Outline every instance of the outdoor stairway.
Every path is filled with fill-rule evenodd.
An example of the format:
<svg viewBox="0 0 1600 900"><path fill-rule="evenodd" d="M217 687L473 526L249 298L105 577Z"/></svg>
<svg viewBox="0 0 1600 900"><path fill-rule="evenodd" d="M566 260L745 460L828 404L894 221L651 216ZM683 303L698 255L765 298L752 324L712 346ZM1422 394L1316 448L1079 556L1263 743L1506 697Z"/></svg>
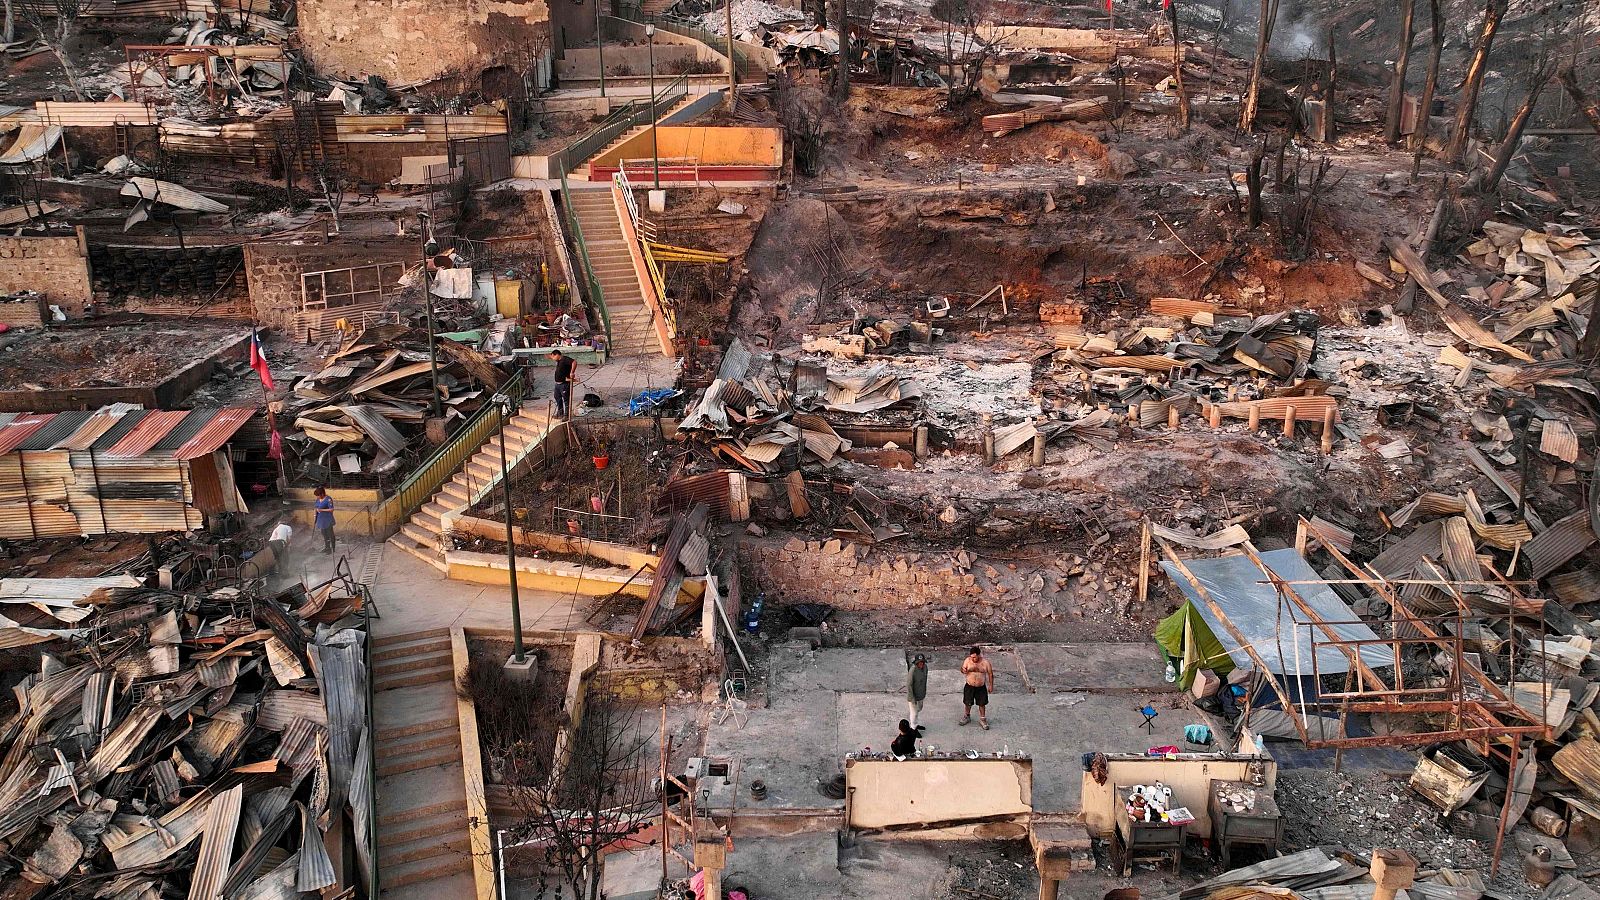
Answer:
<svg viewBox="0 0 1600 900"><path fill-rule="evenodd" d="M466 509L499 483L501 469L500 434L488 438L460 470L389 539L388 543L428 563L441 571L446 569L443 546L442 516ZM535 406L525 403L504 430L505 450L508 465L514 467L530 448L540 442L550 429L547 404L539 401Z"/></svg>
<svg viewBox="0 0 1600 900"><path fill-rule="evenodd" d="M570 177L577 180L592 181L590 163L594 159L599 158L635 136L645 132L652 126L648 123L636 125L620 134L613 140L586 160L571 173ZM659 120L666 120L698 99L701 94L687 93L675 104L660 115Z"/></svg>
<svg viewBox="0 0 1600 900"><path fill-rule="evenodd" d="M610 356L630 356L662 353L662 349L653 322L653 312L644 300L643 289L621 222L612 190L571 190L568 195L581 229L590 262L602 291L611 326Z"/></svg>
<svg viewBox="0 0 1600 900"><path fill-rule="evenodd" d="M374 680L375 756L377 764L377 846L380 889L388 900L473 896L474 882L450 636L447 628L374 638Z"/></svg>

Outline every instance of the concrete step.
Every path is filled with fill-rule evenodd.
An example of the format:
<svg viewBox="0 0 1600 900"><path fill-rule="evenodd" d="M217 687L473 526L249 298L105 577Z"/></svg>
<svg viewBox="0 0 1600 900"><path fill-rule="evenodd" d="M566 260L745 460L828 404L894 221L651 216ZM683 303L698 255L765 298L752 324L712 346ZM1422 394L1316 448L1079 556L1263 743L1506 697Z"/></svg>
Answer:
<svg viewBox="0 0 1600 900"><path fill-rule="evenodd" d="M418 669L397 674L387 678L375 677L373 684L374 691L382 691L425 684L451 681L454 677L454 666L452 662L447 662L428 668Z"/></svg>
<svg viewBox="0 0 1600 900"><path fill-rule="evenodd" d="M450 651L451 643L447 633L441 636L428 638L418 641L376 649L376 643L373 655L373 662L375 666L394 660L401 660L422 655L434 655L441 651L446 653Z"/></svg>
<svg viewBox="0 0 1600 900"><path fill-rule="evenodd" d="M442 505L454 504L458 506L470 503L470 495L466 487L452 480L444 484L435 496L433 502Z"/></svg>
<svg viewBox="0 0 1600 900"><path fill-rule="evenodd" d="M378 765L377 773L380 778L403 774L437 766L461 763L461 750L458 743L448 747L432 749L419 753L396 756L385 756Z"/></svg>
<svg viewBox="0 0 1600 900"><path fill-rule="evenodd" d="M448 628L439 628L407 633L381 636L374 639L373 645L376 650L406 647L410 645L431 642L441 637L448 640L450 632Z"/></svg>
<svg viewBox="0 0 1600 900"><path fill-rule="evenodd" d="M465 814L465 800L447 799L423 806L405 809L378 816L378 823L382 829L442 815L455 814Z"/></svg>
<svg viewBox="0 0 1600 900"><path fill-rule="evenodd" d="M381 662L375 661L373 669L375 684L380 683L388 676L430 668L443 664L450 664L452 652L447 638L444 646L426 650L419 650L402 657L392 657Z"/></svg>
<svg viewBox="0 0 1600 900"><path fill-rule="evenodd" d="M464 825L458 838L451 840L423 839L409 842L403 845L384 846L380 843L379 854L380 868L444 856L453 853L464 852L469 844Z"/></svg>
<svg viewBox="0 0 1600 900"><path fill-rule="evenodd" d="M396 847L447 835L463 833L467 830L467 819L464 808L416 821L403 830L385 831L383 841L384 847Z"/></svg>
<svg viewBox="0 0 1600 900"><path fill-rule="evenodd" d="M385 749L390 741L400 741L414 736L443 731L451 731L459 734L459 720L455 715L448 716L424 722L378 729L374 738L380 750Z"/></svg>
<svg viewBox="0 0 1600 900"><path fill-rule="evenodd" d="M443 533L442 520L436 513L420 510L411 517L410 522L426 531L437 533Z"/></svg>
<svg viewBox="0 0 1600 900"><path fill-rule="evenodd" d="M430 516L433 520L442 521L443 516L455 511L455 507L448 506L437 501L430 501L419 510L418 517L425 515Z"/></svg>
<svg viewBox="0 0 1600 900"><path fill-rule="evenodd" d="M400 533L411 539L421 546L432 549L437 548L440 535L438 531L429 531L421 525L413 522L408 522L401 527Z"/></svg>
<svg viewBox="0 0 1600 900"><path fill-rule="evenodd" d="M459 729L446 729L439 731L410 736L405 742L393 742L383 745L383 757L386 761L428 753L446 748L460 750Z"/></svg>
<svg viewBox="0 0 1600 900"><path fill-rule="evenodd" d="M450 878L461 873L469 873L473 864L470 855L464 853L437 860L424 860L419 862L393 866L383 865L380 870L380 885L383 892L423 883ZM437 894L442 897L447 895Z"/></svg>
<svg viewBox="0 0 1600 900"><path fill-rule="evenodd" d="M447 569L440 553L425 547L406 536L399 534L390 537L387 543L391 546L428 564L443 572Z"/></svg>

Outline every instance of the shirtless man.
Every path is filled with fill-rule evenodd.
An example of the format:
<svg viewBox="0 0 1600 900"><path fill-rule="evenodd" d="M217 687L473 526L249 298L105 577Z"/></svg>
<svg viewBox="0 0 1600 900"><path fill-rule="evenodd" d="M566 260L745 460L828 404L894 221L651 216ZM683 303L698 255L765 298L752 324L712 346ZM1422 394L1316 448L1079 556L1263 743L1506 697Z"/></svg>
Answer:
<svg viewBox="0 0 1600 900"><path fill-rule="evenodd" d="M961 666L965 681L963 692L964 715L958 724L964 726L971 721L971 711L974 704L978 707L980 725L984 730L988 730L986 711L989 693L994 689L994 671L992 665L983 655L980 647L973 646Z"/></svg>

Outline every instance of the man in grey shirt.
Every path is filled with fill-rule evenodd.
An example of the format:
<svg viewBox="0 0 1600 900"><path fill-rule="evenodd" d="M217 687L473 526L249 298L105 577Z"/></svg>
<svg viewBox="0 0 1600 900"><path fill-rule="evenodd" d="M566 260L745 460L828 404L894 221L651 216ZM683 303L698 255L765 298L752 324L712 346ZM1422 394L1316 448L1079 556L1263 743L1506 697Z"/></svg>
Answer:
<svg viewBox="0 0 1600 900"><path fill-rule="evenodd" d="M919 729L918 720L926 696L927 684L927 657L919 652L913 658L908 668L906 684L906 697L909 712L908 721L913 729Z"/></svg>

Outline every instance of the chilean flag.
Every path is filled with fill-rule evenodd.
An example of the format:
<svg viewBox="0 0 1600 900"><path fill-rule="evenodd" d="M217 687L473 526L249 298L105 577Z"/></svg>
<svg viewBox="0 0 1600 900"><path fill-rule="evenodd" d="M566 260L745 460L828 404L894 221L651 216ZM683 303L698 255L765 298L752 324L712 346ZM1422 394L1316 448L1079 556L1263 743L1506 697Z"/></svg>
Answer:
<svg viewBox="0 0 1600 900"><path fill-rule="evenodd" d="M265 390L270 391L275 389L268 362L261 344L257 330L253 328L249 349L249 365L258 375Z"/></svg>

